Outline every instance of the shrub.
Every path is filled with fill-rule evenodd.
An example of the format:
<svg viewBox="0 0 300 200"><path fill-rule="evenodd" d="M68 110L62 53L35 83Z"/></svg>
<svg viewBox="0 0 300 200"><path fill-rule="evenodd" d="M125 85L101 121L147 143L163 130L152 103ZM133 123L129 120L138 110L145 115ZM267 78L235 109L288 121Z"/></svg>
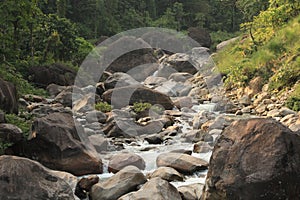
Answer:
<svg viewBox="0 0 300 200"><path fill-rule="evenodd" d="M95 109L102 112L107 113L105 112L110 112L112 110L112 106L106 102L99 102L95 104Z"/></svg>
<svg viewBox="0 0 300 200"><path fill-rule="evenodd" d="M149 103L134 103L133 105L133 109L135 113L139 113L144 111L147 110L148 110L153 106Z"/></svg>
<svg viewBox="0 0 300 200"><path fill-rule="evenodd" d="M15 114L7 114L5 115L7 123L12 124L18 127L22 130L24 137L28 137L28 136L30 132L32 123L31 121L32 117L30 116L26 119L19 116Z"/></svg>

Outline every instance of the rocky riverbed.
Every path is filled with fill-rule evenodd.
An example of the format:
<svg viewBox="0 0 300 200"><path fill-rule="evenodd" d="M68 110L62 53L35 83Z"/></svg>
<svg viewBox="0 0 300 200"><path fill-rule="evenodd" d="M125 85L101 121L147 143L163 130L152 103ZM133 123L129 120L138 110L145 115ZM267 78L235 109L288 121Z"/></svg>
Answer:
<svg viewBox="0 0 300 200"><path fill-rule="evenodd" d="M202 199L300 199L300 175L298 171L300 164L300 140L299 136L300 124L299 114L285 107L283 101L268 94L265 89L256 92L258 83L253 81L253 87L237 96L238 90L226 94L222 86L222 76L213 72L213 63L207 48L197 47L192 50L192 54L176 53L163 54L150 50L128 54L114 62L103 75L100 81L95 85L75 86L63 86L51 83L46 87L51 97L47 99L36 96L25 96L19 99L19 104L26 108L27 113L35 117L29 138L23 138L21 129L2 120L0 126L1 139L15 144L5 150L6 156L0 156L0 170L0 199L91 199L96 200L173 199L195 200ZM100 102L108 102L113 106L111 111L96 110L94 105ZM135 110L134 103L147 103L152 106L144 110ZM156 63L133 70L129 73L125 73L138 63L140 65L149 61ZM125 63L128 69L123 72ZM125 41L116 41L121 44Z"/></svg>

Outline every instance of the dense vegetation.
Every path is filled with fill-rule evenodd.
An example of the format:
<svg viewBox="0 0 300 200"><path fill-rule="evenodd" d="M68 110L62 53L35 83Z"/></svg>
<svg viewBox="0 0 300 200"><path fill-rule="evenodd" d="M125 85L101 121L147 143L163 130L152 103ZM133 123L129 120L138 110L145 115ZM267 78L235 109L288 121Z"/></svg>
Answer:
<svg viewBox="0 0 300 200"><path fill-rule="evenodd" d="M215 43L231 37L239 31L244 31L247 38L233 48L219 55L217 60L222 72L228 74L227 84L233 86L242 86L246 84L255 76L262 76L266 81L271 80L270 88L280 90L287 85L292 86L295 80L299 79L297 70L299 65L297 34L299 32L298 21L288 22L299 14L299 2L295 0L263 0L259 1L247 0L128 0L88 0L84 1L72 0L6 0L0 3L0 76L7 80L14 82L17 86L20 94L32 93L45 95L44 91L36 89L23 79L30 66L43 66L57 62L62 62L74 67L79 65L101 36L110 36L125 30L139 27L152 26L170 28L185 32L191 27L203 28L209 31ZM289 22L290 26L285 29L280 29Z"/></svg>
<svg viewBox="0 0 300 200"><path fill-rule="evenodd" d="M249 31L247 35L237 42L218 54L215 58L221 72L227 74L225 82L227 89L247 86L250 81L255 77L259 77L263 78L264 83L268 83L269 87L269 93L278 94L290 89L294 91L289 97L287 105L294 110L300 110L299 101L300 103L300 82L300 42L299 38L300 26L300 3L297 1L286 1L270 0L270 5L268 9L257 16L250 22L242 24L242 27Z"/></svg>

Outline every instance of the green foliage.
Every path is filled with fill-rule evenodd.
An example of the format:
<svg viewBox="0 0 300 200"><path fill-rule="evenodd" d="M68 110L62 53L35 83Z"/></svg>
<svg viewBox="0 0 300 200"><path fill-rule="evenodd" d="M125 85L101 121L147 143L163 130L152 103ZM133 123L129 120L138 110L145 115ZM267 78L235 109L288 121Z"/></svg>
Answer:
<svg viewBox="0 0 300 200"><path fill-rule="evenodd" d="M11 82L16 86L19 97L20 96L27 94L33 94L41 96L47 96L47 92L46 91L42 89L36 88L32 85L26 80L23 77L13 66L9 66L4 64L0 66L0 77L1 77L5 80Z"/></svg>
<svg viewBox="0 0 300 200"><path fill-rule="evenodd" d="M133 110L135 113L139 113L144 111L147 110L148 110L153 106L149 103L137 103L137 102L133 104Z"/></svg>
<svg viewBox="0 0 300 200"><path fill-rule="evenodd" d="M32 121L32 116L30 115L21 114L23 115L22 117L14 114L7 114L5 115L7 122L7 123L12 124L18 127L22 130L24 137L28 137L29 134L31 129Z"/></svg>
<svg viewBox="0 0 300 200"><path fill-rule="evenodd" d="M288 99L286 103L286 106L291 109L295 111L300 111L300 84L297 84L295 87L295 89Z"/></svg>
<svg viewBox="0 0 300 200"><path fill-rule="evenodd" d="M0 139L0 156L4 154L5 150L9 147L13 145L13 143L11 143L5 142Z"/></svg>
<svg viewBox="0 0 300 200"><path fill-rule="evenodd" d="M99 102L95 104L95 109L102 112L107 113L105 112L110 112L112 110L112 106L106 102Z"/></svg>
<svg viewBox="0 0 300 200"><path fill-rule="evenodd" d="M276 34L275 34L263 43L259 43L255 46L252 39L248 37L239 42L228 47L218 54L215 58L218 67L221 72L227 74L227 78L224 83L228 87L235 87L246 86L249 81L254 77L259 76L263 78L265 82L269 82L269 86L270 90L278 91L286 87L290 87L300 79L300 72L299 68L300 64L300 48L299 37L295 37L300 31L299 16L289 23L283 26L276 28Z"/></svg>
<svg viewBox="0 0 300 200"><path fill-rule="evenodd" d="M75 43L77 47L77 51L71 56L73 57L72 60L73 64L75 64L79 66L85 58L93 49L94 48L92 44L85 40L84 38L79 37L75 39Z"/></svg>

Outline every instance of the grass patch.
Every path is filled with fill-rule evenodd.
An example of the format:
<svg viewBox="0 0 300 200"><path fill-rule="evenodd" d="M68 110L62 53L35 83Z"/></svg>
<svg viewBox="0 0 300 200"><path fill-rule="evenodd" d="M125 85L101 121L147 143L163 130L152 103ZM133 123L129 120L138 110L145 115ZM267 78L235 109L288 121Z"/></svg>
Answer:
<svg viewBox="0 0 300 200"><path fill-rule="evenodd" d="M271 91L279 91L287 87L292 87L300 78L300 38L298 37L300 30L300 15L298 17L276 30L274 35L262 45L254 45L250 37L244 39L234 44L228 46L214 56L214 60L220 72L226 75L226 80L224 80L225 86L227 89L247 86L250 80L255 77L259 76L264 79L265 83L269 83L269 87Z"/></svg>

